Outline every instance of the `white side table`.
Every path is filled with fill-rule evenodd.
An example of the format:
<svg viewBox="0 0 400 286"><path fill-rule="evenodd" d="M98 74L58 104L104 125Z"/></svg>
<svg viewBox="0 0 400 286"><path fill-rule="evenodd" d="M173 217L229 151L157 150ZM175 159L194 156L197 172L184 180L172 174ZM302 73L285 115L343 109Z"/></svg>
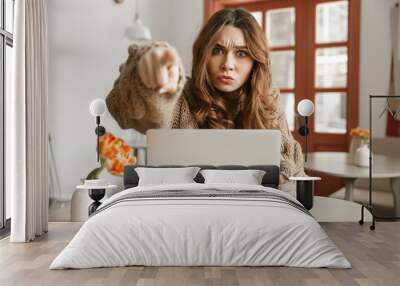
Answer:
<svg viewBox="0 0 400 286"><path fill-rule="evenodd" d="M117 185L94 186L80 185L76 187L77 190L73 193L71 201L71 221L75 222L79 222L86 221L89 215L89 208L92 207L92 212L100 205L102 200L104 196L109 197L112 190L118 187ZM90 194L95 197L91 200Z"/></svg>

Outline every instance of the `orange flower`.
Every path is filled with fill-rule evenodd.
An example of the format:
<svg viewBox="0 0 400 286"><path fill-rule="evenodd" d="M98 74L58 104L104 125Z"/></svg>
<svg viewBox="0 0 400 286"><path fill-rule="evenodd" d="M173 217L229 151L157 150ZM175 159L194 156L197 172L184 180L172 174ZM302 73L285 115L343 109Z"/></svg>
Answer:
<svg viewBox="0 0 400 286"><path fill-rule="evenodd" d="M110 133L105 133L100 139L100 155L104 166L111 174L119 176L123 175L124 166L129 165L136 164L137 160L133 153L133 148L125 143L122 139L117 137Z"/></svg>
<svg viewBox="0 0 400 286"><path fill-rule="evenodd" d="M367 129L362 129L359 127L351 129L350 134L351 137L360 138L365 140L369 139L369 130Z"/></svg>
<svg viewBox="0 0 400 286"><path fill-rule="evenodd" d="M121 176L123 174L124 166L119 160L115 159L112 161L112 165L111 170L108 170L114 175Z"/></svg>
<svg viewBox="0 0 400 286"><path fill-rule="evenodd" d="M117 152L116 148L107 148L109 149L104 149L102 153L102 157L106 158L111 159L115 158L117 154Z"/></svg>
<svg viewBox="0 0 400 286"><path fill-rule="evenodd" d="M132 152L133 150L134 149L129 146L125 144L121 146L121 152L128 153Z"/></svg>
<svg viewBox="0 0 400 286"><path fill-rule="evenodd" d="M137 163L136 157L132 157L128 159L127 162L129 165L133 165Z"/></svg>

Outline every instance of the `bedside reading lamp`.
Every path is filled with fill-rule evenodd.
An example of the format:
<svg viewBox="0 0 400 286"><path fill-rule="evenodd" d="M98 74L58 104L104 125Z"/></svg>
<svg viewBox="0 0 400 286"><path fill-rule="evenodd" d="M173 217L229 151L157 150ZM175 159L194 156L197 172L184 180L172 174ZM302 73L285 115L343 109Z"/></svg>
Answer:
<svg viewBox="0 0 400 286"><path fill-rule="evenodd" d="M314 187L315 183L314 182L322 179L319 177L310 177L307 176L303 177L290 177L289 180L296 182L296 199L302 203L305 208L309 210L312 209L313 205ZM314 112L314 105L312 101L307 99L302 99L297 106L297 110L300 115L304 117L304 126L301 126L298 131L299 131L300 135L305 136L305 162L307 162L308 144L308 136L309 132L308 125L308 119Z"/></svg>
<svg viewBox="0 0 400 286"><path fill-rule="evenodd" d="M297 110L300 115L304 117L304 126L299 127L299 131L300 135L305 136L305 162L307 162L308 144L308 136L309 132L308 125L308 119L314 112L314 105L312 101L307 99L302 99L299 103L297 107Z"/></svg>
<svg viewBox="0 0 400 286"><path fill-rule="evenodd" d="M88 189L89 196L94 202L89 206L88 211L89 217L101 204L100 200L105 196L106 190L108 188L112 188L117 186L113 185L110 185L103 182L104 180L99 179L97 180L93 180L97 182L89 183L86 179L84 185L77 186L78 189ZM100 153L99 144L100 136L104 135L106 131L104 127L100 125L100 117L104 115L106 111L106 105L104 99L94 99L89 106L89 110L92 115L96 118L96 122L97 126L95 130L95 134L97 135L97 162L101 161L99 157Z"/></svg>
<svg viewBox="0 0 400 286"><path fill-rule="evenodd" d="M104 135L106 131L104 127L100 125L100 117L103 116L106 110L106 105L104 100L102 99L94 99L90 104L89 109L91 114L96 118L96 122L97 126L95 130L95 134L97 135L97 162L99 162L99 140L100 136Z"/></svg>

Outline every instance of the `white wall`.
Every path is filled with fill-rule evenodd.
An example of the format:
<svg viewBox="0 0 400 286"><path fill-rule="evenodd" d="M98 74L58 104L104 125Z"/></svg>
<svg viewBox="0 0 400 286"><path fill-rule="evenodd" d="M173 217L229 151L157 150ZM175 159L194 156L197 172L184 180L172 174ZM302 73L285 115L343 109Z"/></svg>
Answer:
<svg viewBox="0 0 400 286"><path fill-rule="evenodd" d="M122 36L124 31L132 22L135 6L133 0L127 0L122 4L115 4L113 0L48 0L49 32L49 120L49 130L52 136L52 141L55 157L55 162L59 173L63 199L69 199L80 179L96 166L96 157L95 148L96 138L94 133L95 121L88 111L89 102L96 98L105 98L118 74L118 67L127 57L127 48L130 42ZM184 64L188 70L190 64L191 44L195 36L195 32L202 22L203 12L203 0L188 1L172 0L148 0L139 2L139 10L142 21L150 27L154 40L168 41L177 48L179 53L184 56ZM101 121L107 130L125 139L131 144L140 143L144 137L132 130L121 130L108 113ZM108 177L112 180L121 182L121 178L114 178ZM184 8L191 9L189 13L185 12Z"/></svg>
<svg viewBox="0 0 400 286"><path fill-rule="evenodd" d="M170 25L172 29L169 39L169 42L173 44L177 49L183 61L187 75L191 75L192 48L192 45L197 36L197 35L200 30L203 23L203 0L191 0L187 1L177 0L169 0L171 12L170 13Z"/></svg>
<svg viewBox="0 0 400 286"><path fill-rule="evenodd" d="M123 4L117 5L111 0L48 0L50 68L49 105L50 131L53 137L56 164L61 180L62 191L64 198L69 198L82 177L96 165L94 122L88 111L89 102L95 98L105 98L118 74L118 67L127 57L128 40L123 38L123 31L132 21L134 10L134 0L126 0ZM368 127L368 95L372 93L388 93L389 76L390 44L389 13L396 0L362 0L361 24L360 81L360 107L359 118L361 127ZM141 0L139 9L142 21L151 28L154 40L166 40L176 47L183 60L187 74L190 74L192 44L203 22L203 0ZM121 130L109 114L101 121L108 130L125 139L132 144L144 138L132 130ZM384 135L385 120L382 119L373 126L377 135Z"/></svg>
<svg viewBox="0 0 400 286"><path fill-rule="evenodd" d="M360 126L367 129L369 125L369 117L368 113L369 107L369 94L388 94L389 89L391 45L390 18L390 10L395 4L396 0L361 0L361 27L360 48L360 73L359 120ZM373 132L374 136L381 137L385 135L386 131L386 115L378 120L376 119L384 105L384 101L374 101L373 116Z"/></svg>

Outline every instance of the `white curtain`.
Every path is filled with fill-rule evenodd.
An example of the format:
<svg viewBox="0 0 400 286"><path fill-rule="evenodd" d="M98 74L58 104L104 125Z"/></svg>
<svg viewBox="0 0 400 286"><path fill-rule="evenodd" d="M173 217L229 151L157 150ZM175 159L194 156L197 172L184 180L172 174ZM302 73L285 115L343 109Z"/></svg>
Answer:
<svg viewBox="0 0 400 286"><path fill-rule="evenodd" d="M8 127L7 131L7 149L9 153L8 170L11 192L11 231L10 242L26 242L30 241L46 232L48 228L48 172L47 109L48 87L48 60L46 0L21 0L15 2L14 35L14 58L13 91L9 99L11 108L7 114Z"/></svg>
<svg viewBox="0 0 400 286"><path fill-rule="evenodd" d="M399 15L400 13L400 8L398 4L391 9L391 28L392 50L391 58L390 75L389 90L389 94L394 95L400 95L400 19ZM400 99L390 100L390 107L394 114L393 118L399 122L400 120ZM399 132L397 132L398 136L400 136Z"/></svg>
<svg viewBox="0 0 400 286"><path fill-rule="evenodd" d="M400 94L400 35L399 37L400 30L400 26L399 15L400 9L397 5L391 9L391 32L392 46L391 71L390 94Z"/></svg>

